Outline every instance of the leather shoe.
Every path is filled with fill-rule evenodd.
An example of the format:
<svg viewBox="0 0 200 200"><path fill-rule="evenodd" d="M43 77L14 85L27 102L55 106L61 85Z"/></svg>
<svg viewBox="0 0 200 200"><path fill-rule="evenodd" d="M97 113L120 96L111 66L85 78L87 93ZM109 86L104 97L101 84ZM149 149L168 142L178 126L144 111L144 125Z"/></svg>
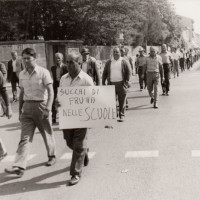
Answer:
<svg viewBox="0 0 200 200"><path fill-rule="evenodd" d="M46 166L51 166L55 164L56 162L56 158L54 157L50 157L47 163L46 162Z"/></svg>
<svg viewBox="0 0 200 200"><path fill-rule="evenodd" d="M89 163L89 156L88 155L89 149L88 147L86 154L85 155L84 162L84 166L87 166Z"/></svg>
<svg viewBox="0 0 200 200"><path fill-rule="evenodd" d="M18 176L23 176L24 172L24 169L23 168L12 166L14 167L8 168L6 168L5 171L6 173L20 175Z"/></svg>
<svg viewBox="0 0 200 200"><path fill-rule="evenodd" d="M154 100L155 99L151 98L150 103L153 104Z"/></svg>
<svg viewBox="0 0 200 200"><path fill-rule="evenodd" d="M70 182L69 180L69 185L73 185L77 184L80 180L80 177L76 175L74 176L72 176Z"/></svg>
<svg viewBox="0 0 200 200"><path fill-rule="evenodd" d="M7 155L7 152L3 154L0 156L0 161L4 159Z"/></svg>
<svg viewBox="0 0 200 200"><path fill-rule="evenodd" d="M156 108L158 108L158 104L154 104L154 108L158 109Z"/></svg>
<svg viewBox="0 0 200 200"><path fill-rule="evenodd" d="M118 120L116 121L120 122L124 122L124 118L122 117Z"/></svg>

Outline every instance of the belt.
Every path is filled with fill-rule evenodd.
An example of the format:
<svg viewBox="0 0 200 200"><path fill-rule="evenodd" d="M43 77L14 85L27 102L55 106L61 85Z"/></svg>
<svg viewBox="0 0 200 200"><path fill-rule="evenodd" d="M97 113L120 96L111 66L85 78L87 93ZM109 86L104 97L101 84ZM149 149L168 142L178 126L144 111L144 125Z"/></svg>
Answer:
<svg viewBox="0 0 200 200"><path fill-rule="evenodd" d="M46 100L26 100L23 102L34 103L34 102L37 103L44 102Z"/></svg>

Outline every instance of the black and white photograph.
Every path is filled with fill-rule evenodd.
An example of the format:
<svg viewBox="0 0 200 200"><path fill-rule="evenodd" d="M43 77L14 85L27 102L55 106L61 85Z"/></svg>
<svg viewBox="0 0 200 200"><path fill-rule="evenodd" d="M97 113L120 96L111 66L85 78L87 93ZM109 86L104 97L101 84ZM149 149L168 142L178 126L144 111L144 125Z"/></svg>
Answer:
<svg viewBox="0 0 200 200"><path fill-rule="evenodd" d="M200 200L200 11L200 0L0 0L0 200Z"/></svg>

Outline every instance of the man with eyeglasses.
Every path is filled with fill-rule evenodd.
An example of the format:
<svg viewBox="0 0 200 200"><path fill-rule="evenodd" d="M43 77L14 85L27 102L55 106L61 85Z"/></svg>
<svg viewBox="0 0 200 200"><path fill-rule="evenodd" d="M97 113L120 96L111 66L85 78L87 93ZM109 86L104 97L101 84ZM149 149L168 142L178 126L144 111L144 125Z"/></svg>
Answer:
<svg viewBox="0 0 200 200"><path fill-rule="evenodd" d="M158 108L158 98L159 96L158 91L158 87L160 78L161 76L161 84L164 80L163 79L163 73L162 60L160 56L156 54L156 52L154 48L152 47L150 47L150 56L146 57L146 62L143 69L143 73L142 78L144 78L146 72L147 82L147 87L149 94L151 98L150 103L154 105L153 106L154 108ZM154 89L154 93L153 95L153 91Z"/></svg>
<svg viewBox="0 0 200 200"><path fill-rule="evenodd" d="M36 127L38 128L42 136L47 150L48 160L45 166L50 166L56 164L55 147L55 141L52 127L50 121L50 112L54 96L53 91L52 83L53 83L52 79L48 70L36 64L36 53L34 49L30 48L23 49L22 55L25 66L25 69L20 73L19 78L19 85L21 89L19 100L19 119L21 123L21 138L18 147L14 164L11 168L6 168L5 172L22 176L23 175L27 165L28 156L30 148L33 138Z"/></svg>

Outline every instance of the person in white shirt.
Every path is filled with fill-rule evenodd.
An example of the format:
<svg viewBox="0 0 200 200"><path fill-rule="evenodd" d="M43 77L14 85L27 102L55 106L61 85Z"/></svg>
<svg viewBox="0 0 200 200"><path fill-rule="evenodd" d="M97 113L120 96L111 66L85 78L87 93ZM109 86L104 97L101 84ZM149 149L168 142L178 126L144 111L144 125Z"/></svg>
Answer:
<svg viewBox="0 0 200 200"><path fill-rule="evenodd" d="M87 144L87 128L79 128L75 129L63 129L64 138L66 141L68 147L73 150L72 160L71 162L70 171L71 179L69 182L70 185L74 185L78 183L80 180L83 166L87 166L89 162L88 153L89 150ZM60 87L66 87L85 86L92 86L94 85L93 80L88 74L81 70L81 65L79 61L80 59L80 54L71 53L67 55L67 67L68 73L65 75L61 77L60 83Z"/></svg>
<svg viewBox="0 0 200 200"><path fill-rule="evenodd" d="M126 60L122 58L120 53L120 49L119 47L115 47L113 50L113 59L111 59L106 62L102 77L102 84L105 85L107 80L107 85L113 85L115 86L116 96L118 100L119 104L119 122L123 122L124 121L125 113L125 107L127 94L127 90L130 86L131 69L129 64Z"/></svg>
<svg viewBox="0 0 200 200"><path fill-rule="evenodd" d="M176 78L176 76L179 77L179 63L180 55L177 50L176 47L172 53L173 63L173 68L174 78Z"/></svg>

